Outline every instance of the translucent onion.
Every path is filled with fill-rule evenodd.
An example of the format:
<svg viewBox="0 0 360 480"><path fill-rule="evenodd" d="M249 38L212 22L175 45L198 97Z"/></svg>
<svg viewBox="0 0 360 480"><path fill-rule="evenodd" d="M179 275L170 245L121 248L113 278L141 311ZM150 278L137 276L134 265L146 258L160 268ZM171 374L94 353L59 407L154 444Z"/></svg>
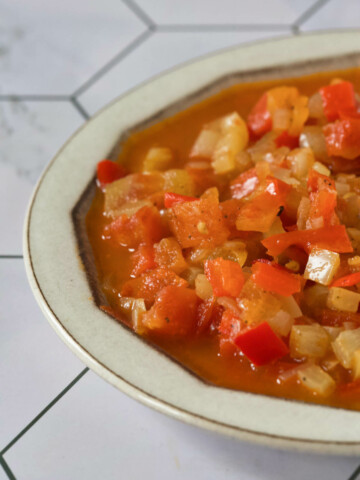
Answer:
<svg viewBox="0 0 360 480"><path fill-rule="evenodd" d="M206 275L202 274L198 274L196 278L195 279L195 289L197 296L203 300L207 300L213 296L213 290L211 285L209 281L206 276Z"/></svg>
<svg viewBox="0 0 360 480"><path fill-rule="evenodd" d="M346 330L342 332L338 335L336 339L331 345L334 352L339 361L344 368L349 369L351 368L354 354L360 347L360 328L352 330Z"/></svg>
<svg viewBox="0 0 360 480"><path fill-rule="evenodd" d="M161 171L169 168L174 160L174 156L172 151L168 148L160 147L154 147L150 148L145 157L143 164L143 172Z"/></svg>
<svg viewBox="0 0 360 480"><path fill-rule="evenodd" d="M315 394L326 397L330 395L334 391L336 384L332 377L327 373L318 365L313 365L301 368L297 371L297 375L299 380L301 384Z"/></svg>
<svg viewBox="0 0 360 480"><path fill-rule="evenodd" d="M324 135L321 127L317 126L305 126L300 136L299 143L301 147L306 148L310 148L317 159L322 160L326 160L328 157L326 149L326 143Z"/></svg>
<svg viewBox="0 0 360 480"><path fill-rule="evenodd" d="M327 301L327 305L329 309L335 310L356 313L358 310L360 299L360 294L344 288L334 287L329 289Z"/></svg>
<svg viewBox="0 0 360 480"><path fill-rule="evenodd" d="M323 285L329 285L332 281L335 274L340 265L340 258L339 254L325 249L313 248L310 253L304 274L304 278L319 283Z"/></svg>
<svg viewBox="0 0 360 480"><path fill-rule="evenodd" d="M329 337L326 331L318 324L311 325L294 325L291 330L289 346L290 346L290 353L293 358L301 358L305 357L316 358L320 358L325 355L330 345Z"/></svg>
<svg viewBox="0 0 360 480"><path fill-rule="evenodd" d="M289 333L294 323L294 318L287 312L283 310L280 310L272 317L267 320L267 321L271 327L278 335L283 336L287 336Z"/></svg>

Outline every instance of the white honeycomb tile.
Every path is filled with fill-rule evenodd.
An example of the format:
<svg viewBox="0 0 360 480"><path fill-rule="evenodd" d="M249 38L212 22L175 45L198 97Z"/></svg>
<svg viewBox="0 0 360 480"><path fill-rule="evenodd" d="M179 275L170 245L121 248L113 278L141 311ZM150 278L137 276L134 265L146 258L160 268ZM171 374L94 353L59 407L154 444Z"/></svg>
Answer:
<svg viewBox="0 0 360 480"><path fill-rule="evenodd" d="M0 254L20 254L22 250L22 233L25 211L35 184L43 169L70 135L83 123L83 119L70 102L44 102L0 101L0 232Z"/></svg>
<svg viewBox="0 0 360 480"><path fill-rule="evenodd" d="M23 262L19 259L0 259L0 362L0 451L30 422L35 418L46 405L77 376L84 366L70 351L57 336L48 323L37 305L31 292L25 274Z"/></svg>
<svg viewBox="0 0 360 480"><path fill-rule="evenodd" d="M70 94L113 57L144 29L143 23L119 0L95 0L83 1L61 0L18 0L14 1L0 0L0 94Z"/></svg>
<svg viewBox="0 0 360 480"><path fill-rule="evenodd" d="M360 4L359 0L332 0L327 3L312 16L301 26L301 30L307 31L312 30L341 29L346 28L360 28Z"/></svg>
<svg viewBox="0 0 360 480"><path fill-rule="evenodd" d="M178 33L173 32L169 33L156 33L113 68L79 97L81 102L89 112L94 113L110 101L127 90L161 72L184 62L215 51L243 43L251 42L280 35L279 32L214 32Z"/></svg>
<svg viewBox="0 0 360 480"><path fill-rule="evenodd" d="M217 480L225 478L229 480L302 480L307 479L346 480L359 463L358 458L329 457L289 452L274 451L267 448L246 444L178 422L139 404L107 384L93 373L89 372L46 415L9 450L5 457L17 478L31 480L61 480L71 478L92 480L105 479L109 480L121 478L127 479L172 480L194 479L201 480Z"/></svg>
<svg viewBox="0 0 360 480"><path fill-rule="evenodd" d="M254 0L250 1L246 0L223 0L220 2L217 0L193 0L189 1L179 0L137 0L137 2L149 15L157 24L193 24L197 25L216 24L265 24L290 25L310 7L316 2L313 0Z"/></svg>

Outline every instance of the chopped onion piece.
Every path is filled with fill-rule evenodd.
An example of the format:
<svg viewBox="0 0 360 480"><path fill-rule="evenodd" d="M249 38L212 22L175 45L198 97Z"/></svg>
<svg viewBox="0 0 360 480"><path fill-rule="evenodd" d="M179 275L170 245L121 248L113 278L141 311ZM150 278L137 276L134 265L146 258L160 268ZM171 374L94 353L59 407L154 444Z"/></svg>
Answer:
<svg viewBox="0 0 360 480"><path fill-rule="evenodd" d="M352 330L346 330L340 333L334 342L331 344L334 352L339 361L344 368L351 369L353 357L356 350L360 349L360 328Z"/></svg>
<svg viewBox="0 0 360 480"><path fill-rule="evenodd" d="M173 152L168 148L153 147L149 149L144 160L143 165L143 172L161 171L166 169L170 166L174 159Z"/></svg>
<svg viewBox="0 0 360 480"><path fill-rule="evenodd" d="M311 325L294 325L291 330L289 346L290 346L290 353L293 358L303 358L301 357L319 358L323 357L326 353L330 345L330 341L327 332L318 324Z"/></svg>
<svg viewBox="0 0 360 480"><path fill-rule="evenodd" d="M305 304L312 308L316 307L321 308L325 308L328 294L328 288L324 286L320 285L315 285L308 287L303 291Z"/></svg>
<svg viewBox="0 0 360 480"><path fill-rule="evenodd" d="M195 279L195 288L197 296L203 300L207 300L213 296L213 290L211 285L209 281L206 276L206 275L202 274L198 274L196 278Z"/></svg>
<svg viewBox="0 0 360 480"><path fill-rule="evenodd" d="M326 143L324 135L320 126L305 126L299 140L300 147L310 148L317 159L321 160L325 160L328 158L326 148Z"/></svg>
<svg viewBox="0 0 360 480"><path fill-rule="evenodd" d="M240 317L241 315L241 311L238 306L236 302L233 298L227 297L218 297L217 299L217 303L221 306L222 306L226 309L227 309L231 310L234 314Z"/></svg>
<svg viewBox="0 0 360 480"><path fill-rule="evenodd" d="M297 179L302 179L307 176L309 171L312 167L315 161L314 154L310 148L298 148L291 151L287 157L287 159L291 165L291 171Z"/></svg>
<svg viewBox="0 0 360 480"><path fill-rule="evenodd" d="M323 107L323 103L322 98L319 92L314 93L309 99L308 105L309 111L309 117L318 119L325 118Z"/></svg>
<svg viewBox="0 0 360 480"><path fill-rule="evenodd" d="M195 267L190 267L181 274L181 277L185 279L188 283L190 287L194 287L195 285L195 281L198 275L204 273L204 269L197 267L193 266Z"/></svg>
<svg viewBox="0 0 360 480"><path fill-rule="evenodd" d="M200 157L211 158L214 152L217 143L220 137L220 132L215 130L210 129L209 127L204 127L201 131L196 140L192 148L190 153L190 157Z"/></svg>
<svg viewBox="0 0 360 480"><path fill-rule="evenodd" d="M319 173L326 176L330 176L331 173L329 169L324 165L320 162L316 161L313 165L312 168Z"/></svg>
<svg viewBox="0 0 360 480"><path fill-rule="evenodd" d="M278 335L283 336L287 336L289 333L294 323L294 318L287 312L283 310L279 310L274 316L267 320L270 326Z"/></svg>
<svg viewBox="0 0 360 480"><path fill-rule="evenodd" d="M319 283L323 285L329 285L332 281L335 274L340 265L340 258L339 254L325 249L313 248L310 253L304 274L304 278Z"/></svg>
<svg viewBox="0 0 360 480"><path fill-rule="evenodd" d="M330 340L333 341L337 338L340 333L344 330L342 327L337 327L326 326L322 327L324 328L329 336Z"/></svg>
<svg viewBox="0 0 360 480"><path fill-rule="evenodd" d="M360 300L360 294L344 288L334 287L329 289L327 301L327 305L329 309L350 312L356 313L357 312Z"/></svg>
<svg viewBox="0 0 360 480"><path fill-rule="evenodd" d="M192 179L190 175L186 170L182 169L171 169L163 172L164 182L164 190L182 195L193 196L194 194L194 184Z"/></svg>
<svg viewBox="0 0 360 480"><path fill-rule="evenodd" d="M342 196L350 192L350 188L349 184L343 182L339 182L335 181L335 185L337 193L340 196Z"/></svg>
<svg viewBox="0 0 360 480"><path fill-rule="evenodd" d="M299 369L297 373L298 378L303 386L304 386L312 392L321 396L328 396L335 390L336 384L332 377L327 373L319 366L315 365L311 365L304 368Z"/></svg>
<svg viewBox="0 0 360 480"><path fill-rule="evenodd" d="M281 300L283 309L284 310L290 314L293 318L298 318L302 316L302 312L298 304L293 296L289 296L287 297L281 296Z"/></svg>
<svg viewBox="0 0 360 480"><path fill-rule="evenodd" d="M354 380L358 380L360 377L360 349L359 349L354 352L352 362L352 372Z"/></svg>

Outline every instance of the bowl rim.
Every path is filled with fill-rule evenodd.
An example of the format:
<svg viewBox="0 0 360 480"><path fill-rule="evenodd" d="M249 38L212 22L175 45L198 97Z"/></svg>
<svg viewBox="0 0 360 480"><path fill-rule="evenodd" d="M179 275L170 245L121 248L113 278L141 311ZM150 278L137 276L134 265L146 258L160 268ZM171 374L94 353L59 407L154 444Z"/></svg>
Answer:
<svg viewBox="0 0 360 480"><path fill-rule="evenodd" d="M259 432L217 421L181 408L153 395L127 380L104 364L91 353L73 336L53 310L46 297L36 273L31 249L30 230L34 205L40 190L48 174L63 152L81 132L85 130L91 122L97 119L114 105L120 102L134 92L168 74L180 70L186 66L190 66L204 59L215 59L228 52L242 50L249 46L256 45L282 43L291 37L283 37L262 41L251 42L223 49L183 63L152 77L119 96L100 109L99 111L76 130L56 154L43 171L33 191L25 218L23 242L24 260L27 276L34 295L41 309L51 325L61 338L86 365L110 383L130 396L155 409L187 423L191 424L251 442L278 448L301 450L321 453L352 454L360 452L360 441L343 441L303 439L263 432ZM329 35L347 36L353 34L360 36L360 28L342 31L325 31L303 34L297 38L312 37L316 38ZM322 409L330 408L322 405L311 405ZM350 53L360 53L359 48Z"/></svg>

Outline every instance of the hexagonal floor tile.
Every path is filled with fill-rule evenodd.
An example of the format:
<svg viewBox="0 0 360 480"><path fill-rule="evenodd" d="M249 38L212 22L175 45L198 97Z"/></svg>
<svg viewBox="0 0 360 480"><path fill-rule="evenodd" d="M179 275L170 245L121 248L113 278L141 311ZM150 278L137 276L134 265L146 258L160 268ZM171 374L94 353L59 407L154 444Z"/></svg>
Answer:
<svg viewBox="0 0 360 480"><path fill-rule="evenodd" d="M70 102L41 102L1 101L0 106L0 230L0 255L18 254L22 253L22 234L23 224L26 208L32 191L37 180L45 166L71 134L83 123L83 119Z"/></svg>
<svg viewBox="0 0 360 480"><path fill-rule="evenodd" d="M0 282L1 286L0 305L0 385L0 451L51 401L86 367L80 362L60 340L45 319L32 294L25 275L24 266L21 259L0 259Z"/></svg>
<svg viewBox="0 0 360 480"><path fill-rule="evenodd" d="M312 30L321 30L333 28L359 28L360 22L359 23L360 15L360 2L357 0L348 0L345 2L342 0L333 0L326 4L312 16L301 26L301 30L307 31Z"/></svg>
<svg viewBox="0 0 360 480"><path fill-rule="evenodd" d="M157 24L195 24L199 25L214 24L265 24L288 25L292 24L305 11L315 3L315 0L253 0L250 2L246 0L222 0L221 4L215 0L193 0L187 4L182 0L152 0L151 4L146 0L137 0L137 2L149 15Z"/></svg>
<svg viewBox="0 0 360 480"><path fill-rule="evenodd" d="M181 480L185 479L214 480L225 478L229 480L277 480L282 479L301 480L309 478L332 480L345 480L354 470L359 462L358 458L328 457L292 452L282 452L241 442L176 421L146 407L127 397L89 371L53 408L6 453L5 458L17 478L31 480L59 480L71 478L92 480L105 479L132 479Z"/></svg>
<svg viewBox="0 0 360 480"><path fill-rule="evenodd" d="M45 0L21 0L14 2L0 0L0 73L1 79L0 94L70 94L112 58L145 28L142 22L119 0L86 1L56 0L49 2Z"/></svg>
<svg viewBox="0 0 360 480"><path fill-rule="evenodd" d="M214 32L178 33L156 33L137 48L80 96L79 99L89 112L93 113L125 91L161 72L177 65L205 54L242 43L255 41L265 38L280 36L280 32Z"/></svg>

